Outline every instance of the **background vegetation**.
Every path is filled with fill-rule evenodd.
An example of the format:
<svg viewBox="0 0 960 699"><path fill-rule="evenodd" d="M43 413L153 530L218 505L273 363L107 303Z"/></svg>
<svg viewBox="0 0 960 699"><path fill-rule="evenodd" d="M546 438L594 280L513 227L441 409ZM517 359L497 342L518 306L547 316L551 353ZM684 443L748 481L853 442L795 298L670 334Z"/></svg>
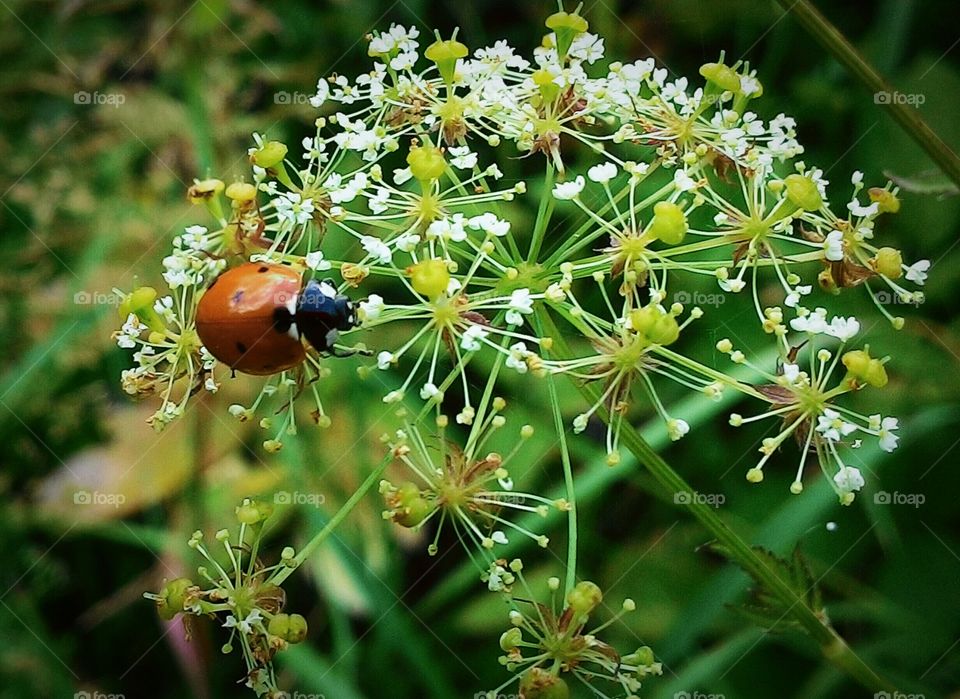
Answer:
<svg viewBox="0 0 960 699"><path fill-rule="evenodd" d="M157 436L142 422L150 410L127 401L117 380L128 359L108 338L117 323L112 288L158 282L159 262L175 233L204 216L185 201L185 189L195 176L240 177L252 130L294 143L313 116L305 99L322 73L355 71L365 57L365 33L392 21L460 31L472 47L503 37L524 50L538 44L550 2L335 2L220 0L173 2L3 0L0 4L0 370L0 698L70 697L83 689L134 697L239 697L240 658L220 659L218 630L198 624L188 645L179 627L164 627L140 594L196 566L184 544L192 529L223 527L241 495L283 488L324 494L322 507L307 505L277 525L277 542L302 542L351 491L380 453L382 405L356 389L353 370L335 372L326 393L341 396L330 431L303 433L275 457L262 452L259 432L227 420L224 406L251 388L243 379L227 382L219 400L193 406L183 421ZM747 539L786 554L799 542L822 585L830 618L852 646L904 690L937 697L960 696L960 510L956 507L960 380L958 198L930 192L903 194L904 208L880 233L903 246L907 260L926 256L934 262L924 307L902 309L909 323L898 335L881 323L869 331L878 353L897 348L885 410L903 418L903 445L893 456L861 451L869 489L849 510L840 508L824 483L813 482L799 498L787 494L793 466L770 470L761 488L743 481L761 433L727 428L722 406L691 403L678 411L695 427L685 441L668 447L659 426L646 435L699 491L724 495L722 516ZM851 697L865 694L823 662L816 648L800 637L762 633L727 607L745 596L747 576L701 548L709 537L629 459L611 472L591 445L578 441L577 468L588 494L582 506L583 570L614 597L634 596L642 613L615 630L630 646L649 642L666 663L664 678L648 681L643 695L657 699L695 690L732 697ZM380 503L372 497L287 592L312 623L310 642L288 653L284 667L290 689L329 698L469 696L502 680L495 638L506 624L502 604L483 592L458 546L436 559L380 519ZM914 179L931 164L863 89L774 3L763 0L651 0L586 2L585 15L606 38L608 55L628 60L655 54L675 74L691 76L722 50L758 66L766 118L782 110L797 117L808 157L839 184L860 168L874 181L887 172ZM960 11L949 0L818 3L903 93L923 95L922 113L949 145L960 147ZM532 462L526 478L534 485L558 481L555 457ZM125 495L117 507L76 504L79 489ZM922 494L921 506L877 504L875 493ZM747 305L729 312L725 334L735 335L750 315ZM517 413L542 411L543 395L529 390ZM706 357L717 337L690 333ZM542 554L543 575L556 573L558 562ZM562 551L563 525L556 521L552 536ZM569 392L571 416L579 404Z"/></svg>

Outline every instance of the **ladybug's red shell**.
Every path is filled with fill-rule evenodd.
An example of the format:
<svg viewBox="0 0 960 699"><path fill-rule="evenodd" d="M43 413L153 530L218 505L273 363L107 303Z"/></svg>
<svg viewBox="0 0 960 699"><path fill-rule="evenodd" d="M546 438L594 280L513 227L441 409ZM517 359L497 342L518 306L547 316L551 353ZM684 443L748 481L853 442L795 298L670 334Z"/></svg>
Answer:
<svg viewBox="0 0 960 699"><path fill-rule="evenodd" d="M295 271L285 266L263 263L246 263L221 274L202 296L197 307L196 328L202 343L215 358L240 372L256 375L269 375L297 366L305 360L305 348L296 333L290 334L277 326L278 314L291 313L301 289L301 276Z"/></svg>

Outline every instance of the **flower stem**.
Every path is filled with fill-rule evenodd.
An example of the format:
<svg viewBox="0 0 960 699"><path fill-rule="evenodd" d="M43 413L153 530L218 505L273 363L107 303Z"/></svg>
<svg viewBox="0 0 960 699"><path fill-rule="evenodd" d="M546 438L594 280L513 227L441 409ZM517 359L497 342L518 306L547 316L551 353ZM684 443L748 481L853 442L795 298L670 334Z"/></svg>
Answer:
<svg viewBox="0 0 960 699"><path fill-rule="evenodd" d="M532 264L537 261L547 228L555 203L552 193L555 175L555 167L551 160L547 160L544 184L544 190L541 196L536 220L534 226L527 262Z"/></svg>
<svg viewBox="0 0 960 699"><path fill-rule="evenodd" d="M768 567L747 542L728 526L710 504L695 498L683 505L726 549L730 557L755 578L787 607L789 613L820 646L824 657L863 686L875 692L883 691L894 692L894 688L851 649L825 618L818 615L775 571ZM624 421L621 433L621 441L670 494L696 492L646 441L633 426ZM540 317L546 330L553 339L557 354L569 357L570 353L565 342L547 312L541 312ZM591 386L575 383L590 405L598 401L597 391ZM609 422L609 414L602 405L596 413L604 422Z"/></svg>
<svg viewBox="0 0 960 699"><path fill-rule="evenodd" d="M876 95L883 92L892 97L894 91L890 84L878 73L835 26L831 23L807 0L778 0L788 13L793 15L832 55ZM930 157L953 182L960 186L960 158L929 126L915 107L895 100L891 98L882 103L901 127Z"/></svg>
<svg viewBox="0 0 960 699"><path fill-rule="evenodd" d="M549 375L547 379L549 389L550 400L555 426L561 449L561 457L564 475L566 497L569 507L567 514L568 526L568 547L564 599L572 591L576 584L576 577L578 542L578 529L576 500L574 480L563 420L560 410L559 398L553 376Z"/></svg>
<svg viewBox="0 0 960 699"><path fill-rule="evenodd" d="M377 484L390 461L391 457L387 456L370 474L320 531L313 536L293 558L289 567L281 571L274 577L272 582L279 585L310 557L315 550L326 540L373 486Z"/></svg>

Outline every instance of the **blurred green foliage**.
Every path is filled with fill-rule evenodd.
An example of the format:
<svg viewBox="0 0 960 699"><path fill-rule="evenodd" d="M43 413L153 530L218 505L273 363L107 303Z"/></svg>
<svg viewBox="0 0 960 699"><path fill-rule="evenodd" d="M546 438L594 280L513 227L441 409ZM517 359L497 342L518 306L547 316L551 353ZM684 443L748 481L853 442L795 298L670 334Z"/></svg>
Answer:
<svg viewBox="0 0 960 699"><path fill-rule="evenodd" d="M0 307L0 438L3 444L0 490L0 699L73 696L80 689L138 697L237 697L238 658L219 659L217 629L196 625L189 645L178 628L165 629L139 593L196 566L183 543L194 527L220 528L242 494L280 487L324 492L324 507L308 507L276 525L274 542L303 543L378 458L383 406L353 389L353 370L333 373L327 392L342 397L329 432L305 432L275 457L261 452L257 433L224 418L229 398L250 395L243 378L227 384L222 401L196 405L180 425L157 437L118 388L125 358L108 339L116 321L111 289L158 281L159 263L173 234L203 217L183 197L192 178L214 174L228 181L243 174L251 131L298 141L313 115L305 99L321 75L363 66L366 32L394 21L445 30L458 25L472 47L503 37L524 50L538 44L550 2L333 2L221 0L169 2L7 0L0 4ZM908 327L897 335L882 323L866 328L879 354L897 349L883 412L903 417L903 447L893 455L860 452L871 488L851 509L840 509L822 482L795 498L787 495L793 469L772 470L761 488L742 480L762 433L726 427L724 405L686 400L677 410L695 426L689 438L668 448L660 427L646 434L700 491L724 494L723 514L746 538L786 555L799 542L823 588L827 614L855 649L905 690L941 698L960 688L960 516L956 507L960 380L958 199L906 193L902 210L877 233L903 247L907 257L933 260L925 307L904 310ZM613 630L626 644L650 643L665 662L664 678L648 681L643 695L656 699L696 690L733 697L859 697L804 639L763 634L726 607L745 598L747 577L702 547L707 537L630 459L611 472L590 444L575 444L578 478L586 494L581 510L582 570L616 597L636 597L641 613ZM309 610L311 640L286 656L283 679L292 690L335 697L465 697L502 681L494 638L506 624L503 604L483 592L461 550L452 544L435 560L380 521L378 502L370 499L288 590L299 609ZM627 60L655 54L674 74L690 76L721 52L751 60L765 86L764 118L782 111L797 117L808 157L839 184L860 168L874 182L886 172L912 178L931 164L864 91L773 3L766 0L601 2L585 7L592 26L607 38L607 54ZM902 92L924 94L921 112L949 145L960 148L960 9L948 0L817 3ZM526 487L557 484L557 460L548 434L531 444ZM130 494L121 508L83 508L71 501L77 481ZM518 376L513 409L520 419L544 411L546 396ZM921 507L874 505L878 491L923 494ZM710 362L717 337L705 331L684 340ZM748 306L731 310L725 334L745 332ZM573 387L560 384L572 416L580 403ZM562 552L564 525L553 520L554 550ZM557 574L547 554L533 577ZM880 317L863 302L863 317Z"/></svg>

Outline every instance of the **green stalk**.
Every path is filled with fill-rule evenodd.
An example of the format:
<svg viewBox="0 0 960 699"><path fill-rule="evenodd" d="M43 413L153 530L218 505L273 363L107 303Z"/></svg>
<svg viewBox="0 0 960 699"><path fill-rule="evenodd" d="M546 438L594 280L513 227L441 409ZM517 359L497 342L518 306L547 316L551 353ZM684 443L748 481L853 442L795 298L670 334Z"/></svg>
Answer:
<svg viewBox="0 0 960 699"><path fill-rule="evenodd" d="M537 261L549 221L551 217L555 201L552 194L555 176L555 168L552 161L547 160L544 184L544 190L541 197L533 232L527 262L532 264Z"/></svg>
<svg viewBox="0 0 960 699"><path fill-rule="evenodd" d="M844 66L875 94L884 92L891 96L895 90L867 61L836 27L831 23L807 0L777 0L780 4ZM944 173L960 187L960 158L929 126L915 107L890 99L882 104L902 128L930 157Z"/></svg>
<svg viewBox="0 0 960 699"><path fill-rule="evenodd" d="M332 533L374 485L378 483L380 478L390 461L389 455L368 476L364 481L319 532L312 537L294 557L290 566L276 575L272 582L279 585L307 560L310 556Z"/></svg>
<svg viewBox="0 0 960 699"><path fill-rule="evenodd" d="M559 406L559 398L553 376L549 375L547 379L554 422L561 449L561 456L567 500L569 507L567 514L568 526L568 547L564 597L565 599L576 585L576 577L578 542L578 526L575 488L571 462L566 440L566 432Z"/></svg>
<svg viewBox="0 0 960 699"><path fill-rule="evenodd" d="M726 524L713 507L705 502L694 498L684 506L726 549L730 557L760 582L765 589L780 599L788 609L790 614L820 646L824 657L863 686L874 692L894 692L893 687L860 658L826 620L817 615L754 551L751 546ZM681 492L691 493L695 491L646 441L632 426L624 422L620 439L668 493L675 494ZM540 312L541 321L553 340L558 355L571 356L565 342L547 312ZM597 402L599 395L592 386L575 384L590 404ZM611 417L602 405L595 413L607 423Z"/></svg>

